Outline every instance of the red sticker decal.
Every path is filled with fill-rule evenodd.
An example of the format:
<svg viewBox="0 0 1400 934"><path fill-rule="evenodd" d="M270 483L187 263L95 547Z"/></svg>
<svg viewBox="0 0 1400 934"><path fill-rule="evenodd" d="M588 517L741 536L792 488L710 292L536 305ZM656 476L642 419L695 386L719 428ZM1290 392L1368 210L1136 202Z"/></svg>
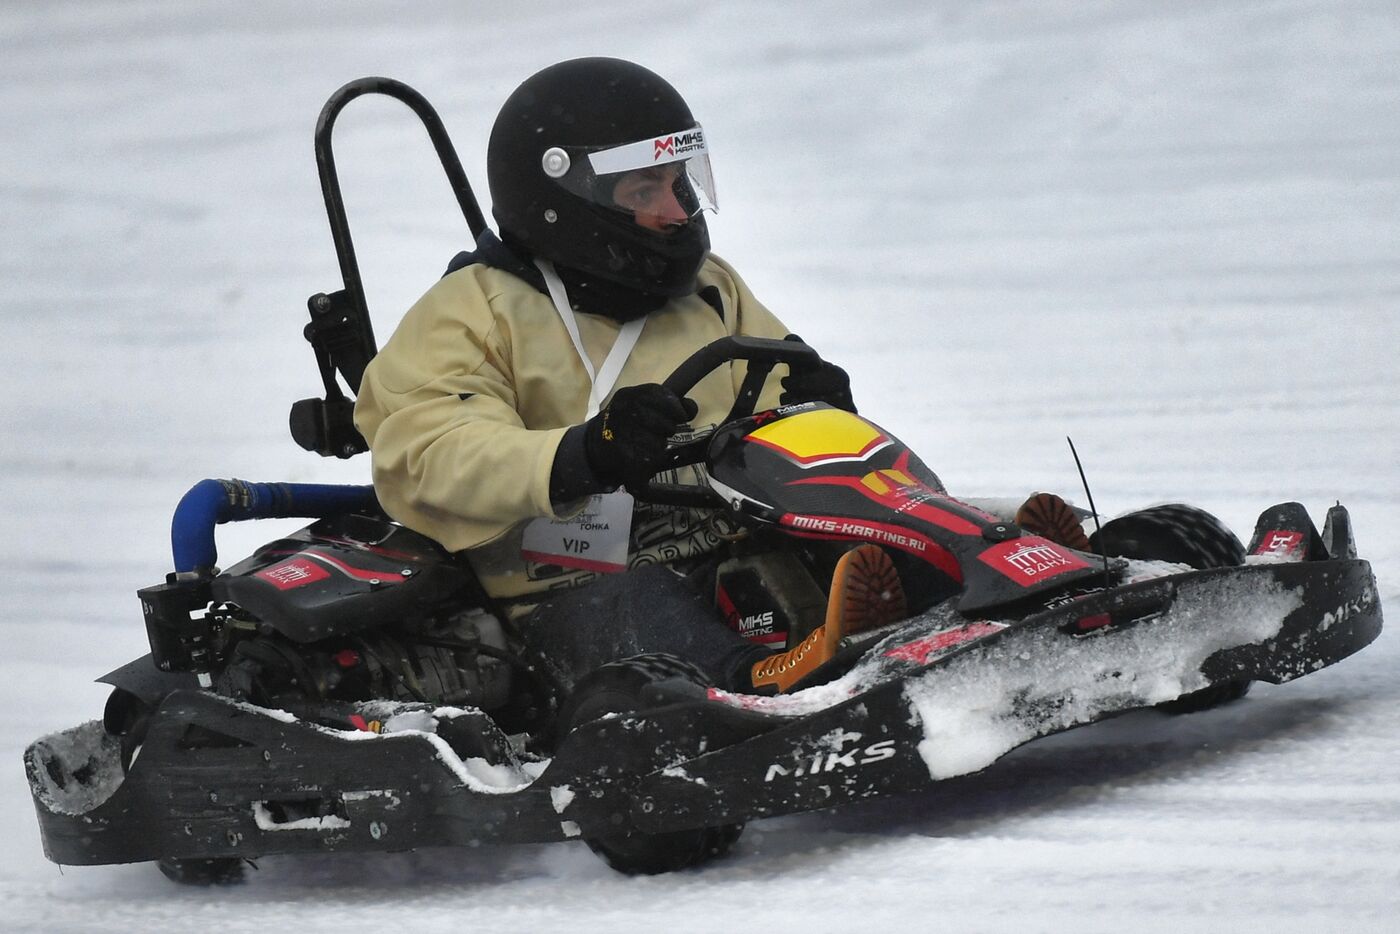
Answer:
<svg viewBox="0 0 1400 934"><path fill-rule="evenodd" d="M254 576L270 583L280 590L294 589L330 577L329 571L314 562L298 557L256 572Z"/></svg>
<svg viewBox="0 0 1400 934"><path fill-rule="evenodd" d="M400 573L380 570L370 570L353 567L331 556L320 551L306 551L305 554L319 562L330 566L349 578L370 583L371 585L382 584L393 584L402 583L405 579L404 575Z"/></svg>
<svg viewBox="0 0 1400 934"><path fill-rule="evenodd" d="M979 556L980 560L1002 574L1023 586L1030 586L1048 578L1061 574L1089 567L1085 561L1073 553L1043 538L1028 535L999 544L985 550Z"/></svg>
<svg viewBox="0 0 1400 934"><path fill-rule="evenodd" d="M1074 632L1081 634L1092 632L1112 624L1112 617L1108 612L1079 618L1073 625Z"/></svg>
<svg viewBox="0 0 1400 934"><path fill-rule="evenodd" d="M1291 557L1298 553L1304 541L1304 535L1301 531L1279 530L1273 530L1263 535L1254 552L1257 555L1267 555L1281 557Z"/></svg>
<svg viewBox="0 0 1400 934"><path fill-rule="evenodd" d="M1007 628L1005 624L978 622L936 633L886 651L884 656L922 665L928 664L930 657L943 654L954 647L981 637Z"/></svg>

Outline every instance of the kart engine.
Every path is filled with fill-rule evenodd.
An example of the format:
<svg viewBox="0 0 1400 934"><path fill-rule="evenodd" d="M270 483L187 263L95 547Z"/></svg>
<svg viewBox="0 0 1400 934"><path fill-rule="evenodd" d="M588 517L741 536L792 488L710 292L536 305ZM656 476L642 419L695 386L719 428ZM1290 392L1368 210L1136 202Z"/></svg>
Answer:
<svg viewBox="0 0 1400 934"><path fill-rule="evenodd" d="M384 628L306 645L296 643L274 633L241 638L232 646L225 669L217 683L220 693L271 706L306 701L385 699L493 709L504 705L510 697L511 668L505 631L496 617L477 607L408 627Z"/></svg>

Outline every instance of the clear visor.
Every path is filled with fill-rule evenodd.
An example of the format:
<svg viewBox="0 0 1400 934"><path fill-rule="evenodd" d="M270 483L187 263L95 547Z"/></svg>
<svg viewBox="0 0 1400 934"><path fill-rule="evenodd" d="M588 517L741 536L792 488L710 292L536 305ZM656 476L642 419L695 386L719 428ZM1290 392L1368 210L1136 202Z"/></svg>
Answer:
<svg viewBox="0 0 1400 934"><path fill-rule="evenodd" d="M604 207L663 223L680 224L704 210L718 211L707 145L702 128L698 124L688 129L613 147L552 147L542 156L544 173L570 192Z"/></svg>

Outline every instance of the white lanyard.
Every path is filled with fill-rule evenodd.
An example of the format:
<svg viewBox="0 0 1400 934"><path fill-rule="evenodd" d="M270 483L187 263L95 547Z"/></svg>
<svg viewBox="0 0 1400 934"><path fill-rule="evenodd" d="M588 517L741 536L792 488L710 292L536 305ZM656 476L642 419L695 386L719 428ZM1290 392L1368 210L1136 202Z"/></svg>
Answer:
<svg viewBox="0 0 1400 934"><path fill-rule="evenodd" d="M586 417L590 419L600 411L602 403L616 383L628 357L638 341L645 322L645 317L635 319L622 325L612 347L600 368L596 371L583 343L576 318L570 305L565 287L549 261L536 258L535 264L541 272L555 307L567 330L592 384Z"/></svg>

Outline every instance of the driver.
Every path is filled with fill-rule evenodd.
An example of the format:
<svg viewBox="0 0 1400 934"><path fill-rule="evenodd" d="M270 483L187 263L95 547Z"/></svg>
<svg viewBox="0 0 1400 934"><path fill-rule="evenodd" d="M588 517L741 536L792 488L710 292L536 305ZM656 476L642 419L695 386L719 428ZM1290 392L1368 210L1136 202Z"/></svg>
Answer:
<svg viewBox="0 0 1400 934"><path fill-rule="evenodd" d="M638 504L623 488L654 475L668 443L714 429L734 403L746 369L742 361L710 373L683 399L659 385L687 356L729 334L783 339L789 332L752 294L731 266L711 254L703 210L717 210L706 136L680 95L658 75L626 60L587 58L558 63L527 79L505 102L491 132L486 167L500 239L486 232L411 309L366 370L355 410L355 423L371 447L374 488L388 515L468 558L485 588L568 681L603 663L645 652L673 653L701 667L717 684L736 690L785 690L829 658L844 631L896 618L904 603L889 558L876 546L861 546L840 560L826 623L795 648L775 655L728 628L704 585L729 537L715 510ZM769 385L757 408L819 400L854 411L846 373L828 364ZM702 486L699 468L687 466L662 480Z"/></svg>

